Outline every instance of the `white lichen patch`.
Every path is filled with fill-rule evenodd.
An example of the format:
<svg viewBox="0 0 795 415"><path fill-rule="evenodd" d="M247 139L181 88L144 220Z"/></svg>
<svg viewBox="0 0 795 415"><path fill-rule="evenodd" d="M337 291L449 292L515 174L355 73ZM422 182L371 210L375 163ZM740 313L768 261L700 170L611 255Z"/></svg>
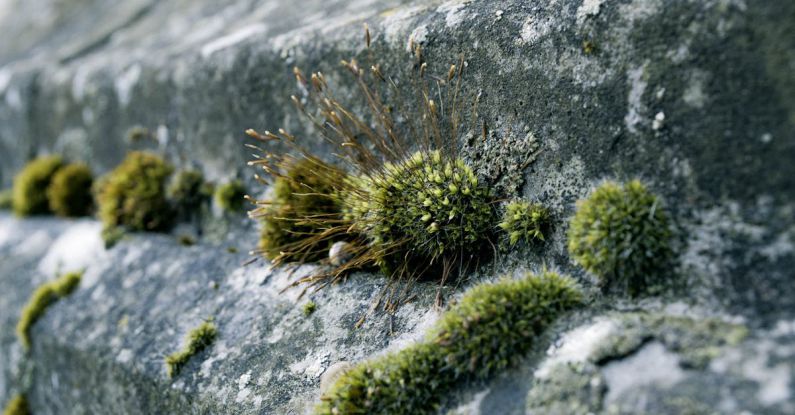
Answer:
<svg viewBox="0 0 795 415"><path fill-rule="evenodd" d="M631 356L618 361L612 362L603 367L602 373L607 384L608 391L605 397L605 404L608 405L619 400L625 400L628 395L640 388L651 387L667 388L672 386L684 379L686 374L679 364L679 356L666 350L665 346L656 340L647 344Z"/></svg>
<svg viewBox="0 0 795 415"><path fill-rule="evenodd" d="M634 68L627 71L627 77L630 87L627 98L627 112L624 118L626 128L629 132L634 134L638 133L638 126L644 122L644 115L646 111L646 107L643 101L643 95L647 87L647 82L645 76L647 62L642 65Z"/></svg>
<svg viewBox="0 0 795 415"><path fill-rule="evenodd" d="M441 5L437 8L437 12L445 14L445 21L447 28L454 28L459 25L462 21L468 17L468 15L465 9L469 1L455 0L451 0Z"/></svg>
<svg viewBox="0 0 795 415"><path fill-rule="evenodd" d="M325 370L329 362L330 353L323 353L319 355L311 353L305 356L302 360L295 362L289 366L289 370L293 373L302 377L313 379L318 379Z"/></svg>
<svg viewBox="0 0 795 415"><path fill-rule="evenodd" d="M90 265L101 260L105 253L104 244L101 238L101 223L94 221L78 221L68 228L51 243L46 253L40 261L38 265L39 272L45 275L55 275L59 273L78 271L86 268Z"/></svg>
<svg viewBox="0 0 795 415"><path fill-rule="evenodd" d="M552 17L547 15L543 17L531 16L526 19L522 25L519 38L518 38L516 43L520 45L529 44L533 44L537 42L552 33L554 27L553 24L554 21Z"/></svg>
<svg viewBox="0 0 795 415"><path fill-rule="evenodd" d="M578 327L571 331L564 334L560 340L554 344L550 346L546 353L548 357L541 363L534 373L534 376L538 378L547 378L550 374L551 370L558 365L564 363L574 363L587 361L593 353L605 339L614 334L618 327L615 322L607 318L598 318L593 322L584 326Z"/></svg>
<svg viewBox="0 0 795 415"><path fill-rule="evenodd" d="M707 96L704 91L706 83L708 82L709 76L707 72L700 70L693 70L689 77L687 87L684 92L682 98L685 103L692 108L700 109L703 108L707 100Z"/></svg>
<svg viewBox="0 0 795 415"><path fill-rule="evenodd" d="M267 30L267 26L261 23L255 23L243 27L231 33L213 40L205 44L201 49L201 57L206 58L219 51L231 47L253 36L263 33Z"/></svg>
<svg viewBox="0 0 795 415"><path fill-rule="evenodd" d="M587 18L598 15L601 7L605 0L584 0L580 7L576 10L576 17L577 25L579 26L583 24Z"/></svg>

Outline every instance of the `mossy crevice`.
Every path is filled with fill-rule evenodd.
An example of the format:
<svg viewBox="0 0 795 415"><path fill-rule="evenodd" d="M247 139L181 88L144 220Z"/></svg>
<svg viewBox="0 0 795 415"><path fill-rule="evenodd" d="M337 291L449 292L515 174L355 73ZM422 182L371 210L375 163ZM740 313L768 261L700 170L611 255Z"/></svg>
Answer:
<svg viewBox="0 0 795 415"><path fill-rule="evenodd" d="M21 315L16 327L16 334L21 343L26 350L30 349L31 344L30 331L37 320L43 316L49 306L72 293L79 284L82 277L82 272L74 272L65 274L54 280L40 285L33 293L21 312Z"/></svg>
<svg viewBox="0 0 795 415"><path fill-rule="evenodd" d="M186 363L195 355L199 353L208 347L214 342L218 335L217 329L212 321L206 321L193 329L186 335L184 347L180 350L171 354L165 358L166 367L168 376L172 378L177 376Z"/></svg>
<svg viewBox="0 0 795 415"><path fill-rule="evenodd" d="M534 341L554 321L563 313L581 304L583 300L582 294L570 278L548 271L516 280L505 280L495 283L476 286L465 294L461 301L445 313L425 341L398 352L360 364L343 375L322 398L316 410L317 414L356 414L433 413L440 407L445 396L458 385L464 382L487 379L520 359L533 347Z"/></svg>

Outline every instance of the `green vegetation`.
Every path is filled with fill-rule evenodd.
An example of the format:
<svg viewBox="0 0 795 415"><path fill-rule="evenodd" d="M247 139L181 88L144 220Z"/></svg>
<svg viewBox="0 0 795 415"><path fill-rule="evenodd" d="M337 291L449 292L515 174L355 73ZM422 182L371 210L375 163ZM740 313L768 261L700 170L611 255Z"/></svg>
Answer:
<svg viewBox="0 0 795 415"><path fill-rule="evenodd" d="M3 415L30 415L31 413L28 403L26 399L23 395L17 394L12 399L8 401L3 411Z"/></svg>
<svg viewBox="0 0 795 415"><path fill-rule="evenodd" d="M211 345L217 337L218 333L216 328L212 321L206 321L189 332L186 337L183 349L170 355L165 358L168 376L173 378L178 375L183 366L188 362L190 358L199 353Z"/></svg>
<svg viewBox="0 0 795 415"><path fill-rule="evenodd" d="M0 191L0 210L8 210L13 208L13 189L5 189Z"/></svg>
<svg viewBox="0 0 795 415"><path fill-rule="evenodd" d="M172 203L179 217L186 218L194 216L198 211L201 204L208 200L213 192L212 185L205 182L203 174L199 171L193 170L180 170L173 177L167 189L167 197Z"/></svg>
<svg viewBox="0 0 795 415"><path fill-rule="evenodd" d="M506 206L502 222L498 225L508 236L510 245L515 245L520 239L529 242L545 240L545 232L549 225L549 211L540 204L521 201L513 201Z"/></svg>
<svg viewBox="0 0 795 415"><path fill-rule="evenodd" d="M607 182L598 187L587 199L578 201L576 214L570 222L568 248L573 259L588 271L598 276L605 289L614 289L634 295L640 295L653 287L655 278L666 265L670 257L669 243L671 232L667 215L659 199L636 179L623 185L612 182Z"/></svg>
<svg viewBox="0 0 795 415"><path fill-rule="evenodd" d="M217 187L215 190L214 198L219 207L221 207L224 211L235 212L243 210L245 200L246 190L243 184L240 180L233 180Z"/></svg>
<svg viewBox="0 0 795 415"><path fill-rule="evenodd" d="M54 175L47 189L46 193L49 203L49 207L51 211L60 216L69 217L76 217L89 215L93 207L93 199L91 191L93 180L93 175L90 169L86 164L80 163L73 163L60 168Z"/></svg>
<svg viewBox="0 0 795 415"><path fill-rule="evenodd" d="M47 199L47 189L51 182L55 174L63 165L63 159L59 156L42 156L28 163L14 178L13 191L13 210L19 216L26 216L50 213L49 203Z"/></svg>
<svg viewBox="0 0 795 415"><path fill-rule="evenodd" d="M99 216L106 229L110 229L120 227L135 231L159 231L167 229L173 222L173 211L167 200L165 190L167 177L172 173L173 168L160 157L150 153L142 152L130 152L124 161L105 177L98 186L97 201L99 208Z"/></svg>
<svg viewBox="0 0 795 415"><path fill-rule="evenodd" d="M341 209L338 199L335 195L335 183L340 180L338 171L311 159L302 159L292 163L287 167L284 175L275 179L273 185L273 197L261 216L262 220L262 228L259 246L265 257L272 260L278 257L287 262L298 261L314 261L327 257L331 241L323 237L324 232L341 219Z"/></svg>
<svg viewBox="0 0 795 415"><path fill-rule="evenodd" d="M20 341L26 350L30 348L31 344L30 331L33 325L39 318L43 316L48 307L60 299L71 294L78 285L82 277L82 272L73 272L65 274L53 281L48 282L41 285L34 291L31 297L23 309L16 328L16 333Z"/></svg>
<svg viewBox="0 0 795 415"><path fill-rule="evenodd" d="M304 304L303 309L303 313L305 316L309 316L315 312L317 308L317 304L313 301L310 300L310 301Z"/></svg>
<svg viewBox="0 0 795 415"><path fill-rule="evenodd" d="M444 396L459 383L486 379L520 359L533 347L535 339L561 314L581 304L583 296L570 278L547 270L538 275L529 275L520 280L503 280L496 283L476 286L465 294L461 301L446 312L425 341L398 352L360 364L343 375L321 399L321 403L316 409L317 414L360 414L435 413L442 404Z"/></svg>

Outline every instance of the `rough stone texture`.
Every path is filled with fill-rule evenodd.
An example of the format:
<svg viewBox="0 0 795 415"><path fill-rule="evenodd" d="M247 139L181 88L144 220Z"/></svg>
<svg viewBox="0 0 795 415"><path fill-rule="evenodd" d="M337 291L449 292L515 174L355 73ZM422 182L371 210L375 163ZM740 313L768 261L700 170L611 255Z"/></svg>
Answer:
<svg viewBox="0 0 795 415"><path fill-rule="evenodd" d="M473 385L449 398L448 408L458 413L568 413L571 408L623 413L737 412L792 413L795 300L795 49L795 3L762 1L579 0L438 2L310 1L179 2L0 0L0 25L8 42L0 43L0 182L5 187L26 160L42 152L57 152L89 162L99 172L110 170L130 148L160 151L178 164L199 167L212 180L248 175L244 128L306 130L288 102L295 89L291 66L323 71L356 109L361 103L337 62L355 55L366 61L360 23L368 21L374 35L373 54L394 77L408 84L410 36L424 47L432 72L441 73L463 53L467 62L465 95L480 95L479 116L462 140L468 160L499 187L548 204L556 217L555 231L545 246L504 255L469 281L547 264L572 273L587 286L593 281L570 263L565 251L565 221L573 211L573 202L601 180L639 177L665 198L679 229L677 267L669 273L680 286L660 298L641 301L598 299L588 308L561 321L520 366L483 385ZM418 298L392 319L376 315L362 330L351 327L384 282L382 277L360 275L314 296L319 312L303 318L295 289L278 294L290 279L284 270L269 271L263 263L241 267L257 233L243 218L214 218L213 229L195 247L181 247L171 235L137 235L107 252L100 247L96 222L37 219L21 221L3 215L0 219L0 325L0 402L27 386L35 413L171 412L180 413L299 413L311 408L323 370L339 360L358 360L418 337L435 316L432 284L417 286ZM86 266L86 280L74 295L58 303L33 330L33 352L26 359L12 335L20 307L35 286L56 273ZM642 322L631 327L636 336L619 336L604 327L621 327L639 309L655 315L686 315L697 324L710 317L749 332L735 343L707 333L695 344L691 330ZM220 340L172 381L166 379L161 357L178 348L185 332L210 315L216 317ZM681 343L710 349L701 365L691 365L692 352ZM556 379L537 372L550 364L569 364L570 369L550 370ZM593 339L594 349L565 350L583 340ZM481 120L490 126L489 140L478 140ZM531 157L536 159L523 173L520 167ZM227 254L230 243L244 253Z"/></svg>

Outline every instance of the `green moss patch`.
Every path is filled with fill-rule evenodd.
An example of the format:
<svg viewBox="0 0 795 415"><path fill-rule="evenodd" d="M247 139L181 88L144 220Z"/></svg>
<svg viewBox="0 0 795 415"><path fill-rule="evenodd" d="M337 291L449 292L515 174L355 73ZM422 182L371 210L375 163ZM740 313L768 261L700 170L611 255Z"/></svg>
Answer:
<svg viewBox="0 0 795 415"><path fill-rule="evenodd" d="M505 233L508 237L510 245L514 245L521 240L526 242L545 241L545 234L549 226L550 219L548 210L540 204L523 201L513 201L507 205L499 226Z"/></svg>
<svg viewBox="0 0 795 415"><path fill-rule="evenodd" d="M47 190L55 174L63 165L63 159L59 156L44 156L36 159L28 163L14 178L12 203L14 212L20 216L26 216L50 213L50 206L47 197Z"/></svg>
<svg viewBox="0 0 795 415"><path fill-rule="evenodd" d="M173 377L177 376L186 363L195 355L199 353L211 345L217 337L218 334L215 325L210 321L206 321L189 332L186 337L184 347L180 350L166 357L165 360L168 376Z"/></svg>
<svg viewBox="0 0 795 415"><path fill-rule="evenodd" d="M13 189L5 189L0 191L0 209L5 210L12 209L13 205Z"/></svg>
<svg viewBox="0 0 795 415"><path fill-rule="evenodd" d="M637 179L623 185L613 182L604 182L587 198L578 202L576 214L571 220L568 235L568 250L574 261L599 278L603 287L635 295L641 294L658 285L655 279L670 260L669 241L671 237L671 231L667 215L659 198L653 194Z"/></svg>
<svg viewBox="0 0 795 415"><path fill-rule="evenodd" d="M345 373L321 399L321 403L316 409L317 414L359 414L436 413L445 397L454 387L464 382L487 379L522 358L533 346L538 336L563 313L582 303L582 295L571 279L552 272L546 271L538 275L529 275L519 280L504 280L496 283L477 286L466 293L459 303L446 312L424 342L384 357L365 362Z"/></svg>
<svg viewBox="0 0 795 415"><path fill-rule="evenodd" d="M157 155L145 152L131 152L119 166L102 179L98 187L97 201L99 209L99 216L106 228L122 227L134 231L161 231L166 229L173 223L173 211L166 197L166 182L173 169L170 165Z"/></svg>
<svg viewBox="0 0 795 415"><path fill-rule="evenodd" d="M90 168L86 164L80 163L73 163L60 168L54 175L47 189L47 196L50 210L59 216L70 217L76 217L89 215L93 207L93 199L91 191L93 182L93 175Z"/></svg>
<svg viewBox="0 0 795 415"><path fill-rule="evenodd" d="M82 272L74 272L65 274L53 281L48 282L41 285L34 291L31 297L23 309L16 328L16 334L25 349L29 349L31 345L30 331L33 325L39 318L43 316L49 306L72 293L79 283L82 277Z"/></svg>
<svg viewBox="0 0 795 415"><path fill-rule="evenodd" d="M244 206L246 191L245 187L240 180L233 180L231 181L220 185L215 189L214 198L217 204L222 210L232 212L238 212L243 210Z"/></svg>
<svg viewBox="0 0 795 415"><path fill-rule="evenodd" d="M31 413L28 403L26 399L23 395L18 394L13 397L6 405L3 411L3 415L30 415Z"/></svg>
<svg viewBox="0 0 795 415"><path fill-rule="evenodd" d="M212 184L205 182L203 174L199 171L195 170L180 170L173 177L167 188L167 196L173 205L178 216L182 218L188 218L193 217L199 212L201 205L208 201L213 193L213 188Z"/></svg>
<svg viewBox="0 0 795 415"><path fill-rule="evenodd" d="M305 303L302 310L305 316L309 316L315 312L317 308L317 304L313 301L308 301L310 302Z"/></svg>

